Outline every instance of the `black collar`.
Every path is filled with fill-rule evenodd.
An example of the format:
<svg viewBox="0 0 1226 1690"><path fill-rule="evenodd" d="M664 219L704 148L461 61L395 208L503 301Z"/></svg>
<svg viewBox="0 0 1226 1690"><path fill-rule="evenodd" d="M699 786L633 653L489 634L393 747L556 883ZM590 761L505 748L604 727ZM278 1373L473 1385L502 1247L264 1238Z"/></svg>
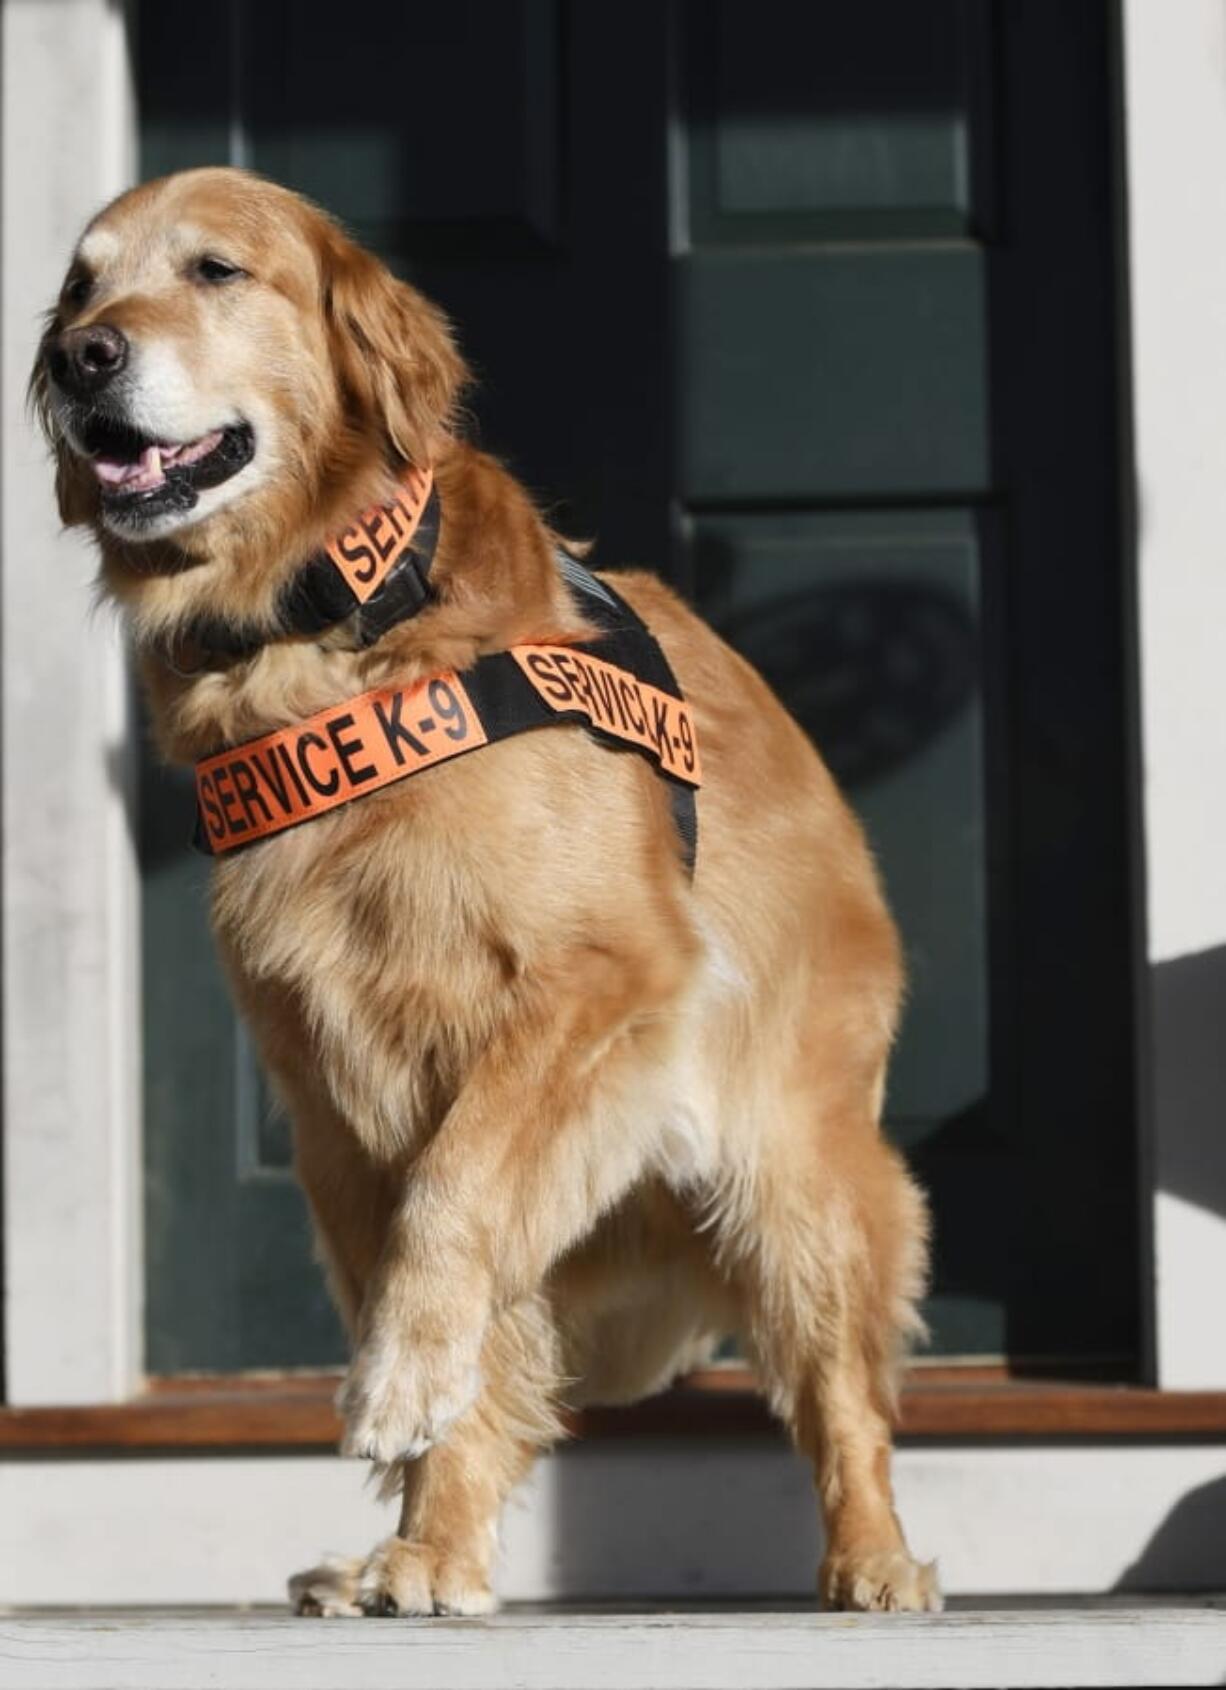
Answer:
<svg viewBox="0 0 1226 1690"><path fill-rule="evenodd" d="M203 617L187 625L175 640L176 649L189 648L205 667L213 658L237 662L253 656L269 642L288 635L315 635L348 621L354 649L367 649L394 626L415 616L437 596L429 578L440 533L440 502L433 478L410 479L393 505L374 507L299 566L282 592L273 623L245 628Z"/></svg>

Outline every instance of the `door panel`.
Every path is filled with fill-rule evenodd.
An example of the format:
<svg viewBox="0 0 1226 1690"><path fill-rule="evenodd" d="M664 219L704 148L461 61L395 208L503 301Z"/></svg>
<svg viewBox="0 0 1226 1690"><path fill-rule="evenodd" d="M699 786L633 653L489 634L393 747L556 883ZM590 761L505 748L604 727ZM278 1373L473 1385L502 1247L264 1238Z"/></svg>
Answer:
<svg viewBox="0 0 1226 1690"><path fill-rule="evenodd" d="M974 167L987 136L987 7L978 0L928 0L908 7L893 0L859 0L853 5L766 0L760 4L724 4L691 10L686 26L689 212L695 244L770 238L821 240L833 231L842 237L961 236L980 218L985 194Z"/></svg>
<svg viewBox="0 0 1226 1690"><path fill-rule="evenodd" d="M1114 434L1107 8L1047 4L807 6L728 0L686 12L691 226L677 241L679 490L682 530L696 539L685 580L700 606L761 665L834 762L869 829L907 945L912 995L888 1097L891 1121L933 1194L937 1277L929 1315L945 1352L1129 1356L1137 1344L1132 1280L1108 1288L1107 1258L1127 1276L1135 1259L1131 1072L1104 1059L1111 1028L1128 1049L1128 949ZM915 569L914 499L948 532L950 576L927 580L896 623L885 588L908 530ZM823 722L822 672L832 684L847 656L827 626L832 605L866 642L850 697ZM907 706L897 712L895 663L916 664L939 581L948 625ZM862 741L903 714L913 730L892 770L873 772ZM753 206L743 188L750 162L770 156L778 193L759 179ZM945 667L974 677L942 718ZM866 539L863 558L827 549L839 531ZM736 566L720 575L710 557L713 534ZM949 640L954 605L964 614L962 658ZM735 196L726 169L734 157L745 166ZM797 548L782 572L779 535ZM1114 711L1117 738L1098 737Z"/></svg>
<svg viewBox="0 0 1226 1690"><path fill-rule="evenodd" d="M685 412L679 454L680 495L688 501L962 495L986 490L989 474L983 265L975 251L915 250L822 253L772 246L761 250L699 250L678 260L679 396Z"/></svg>
<svg viewBox="0 0 1226 1690"><path fill-rule="evenodd" d="M669 575L766 674L821 746L865 821L903 931L913 987L888 1097L889 1123L930 1188L936 1217L935 1348L947 1354L1131 1358L1137 1349L1135 1174L1121 569L1118 559L1109 8L1095 0L831 0L607 5L535 0L495 7L350 0L343 21L325 0L235 0L227 15L140 8L140 75L146 172L238 157L317 197L451 312L478 377L471 428L521 474L563 529L599 536L599 564L648 563ZM145 793L150 1352L154 1369L318 1363L341 1353L288 1167L288 1140L225 1005L205 929L202 868L189 857L186 783L147 771Z"/></svg>
<svg viewBox="0 0 1226 1690"><path fill-rule="evenodd" d="M245 132L252 166L331 207L340 207L356 235L388 254L405 254L421 247L502 256L556 246L560 238L562 114L560 7L556 0L451 1L445 8L414 8L409 28L398 6L361 6L359 28L335 28L336 8L287 0L242 7L239 47L244 87ZM446 146L431 145L423 168L423 139L446 136Z"/></svg>

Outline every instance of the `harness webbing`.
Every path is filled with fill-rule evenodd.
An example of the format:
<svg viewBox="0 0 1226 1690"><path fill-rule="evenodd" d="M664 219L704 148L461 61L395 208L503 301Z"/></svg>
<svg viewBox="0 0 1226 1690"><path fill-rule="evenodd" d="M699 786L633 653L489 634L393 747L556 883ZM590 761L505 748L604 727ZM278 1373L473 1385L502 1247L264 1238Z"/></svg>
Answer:
<svg viewBox="0 0 1226 1690"><path fill-rule="evenodd" d="M222 854L270 837L437 764L523 732L570 722L583 727L603 744L644 755L669 785L674 818L688 872L693 872L697 845L696 789L702 778L693 717L661 648L642 619L619 594L567 554L559 554L559 566L586 619L601 628L598 638L574 644L532 644L483 657L461 674L436 675L407 688L386 687L340 703L302 722L218 753L197 765L197 845L209 854Z"/></svg>
<svg viewBox="0 0 1226 1690"><path fill-rule="evenodd" d="M633 671L664 693L682 701L683 694L661 646L637 612L618 593L570 555L560 551L558 558L562 573L587 618L605 630L600 641L592 647L593 655L604 655L611 646L620 653L625 667ZM695 790L700 781L688 781L685 774L663 769L659 771L671 777L671 801L675 825L681 838L687 869L692 876L696 860L698 837L697 808ZM695 740L694 753L697 768L697 748Z"/></svg>

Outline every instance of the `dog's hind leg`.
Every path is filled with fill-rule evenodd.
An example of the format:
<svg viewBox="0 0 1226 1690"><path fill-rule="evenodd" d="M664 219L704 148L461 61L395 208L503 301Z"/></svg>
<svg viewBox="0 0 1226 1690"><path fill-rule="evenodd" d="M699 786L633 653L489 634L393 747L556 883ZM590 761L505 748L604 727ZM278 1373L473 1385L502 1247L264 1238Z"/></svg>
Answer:
<svg viewBox="0 0 1226 1690"><path fill-rule="evenodd" d="M446 1439L415 1460L390 1467L384 1486L404 1486L399 1529L364 1559L332 1559L289 1580L290 1598L298 1614L332 1617L361 1615L487 1615L498 1606L490 1583L499 1516L510 1490L527 1474L537 1451L560 1435L553 1405L558 1351L551 1317L543 1300L533 1298L504 1311L489 1327L482 1356L483 1391L474 1406L452 1427Z"/></svg>
<svg viewBox="0 0 1226 1690"><path fill-rule="evenodd" d="M819 1576L819 1596L828 1608L934 1610L942 1606L934 1568L910 1557L894 1508L890 1472L896 1377L905 1338L920 1326L913 1305L922 1287L927 1221L923 1199L870 1116L862 1119L826 1120L819 1136L808 1122L782 1123L788 1154L764 1159L728 1210L723 1247L744 1300L745 1333L773 1405L787 1424L798 1449L813 1462L825 1522L826 1550Z"/></svg>

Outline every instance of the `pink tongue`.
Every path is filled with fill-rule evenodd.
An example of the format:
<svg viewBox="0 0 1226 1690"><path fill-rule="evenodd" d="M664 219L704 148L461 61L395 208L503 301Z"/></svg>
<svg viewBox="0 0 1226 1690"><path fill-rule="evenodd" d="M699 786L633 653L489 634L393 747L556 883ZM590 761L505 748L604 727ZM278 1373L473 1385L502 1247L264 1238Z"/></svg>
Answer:
<svg viewBox="0 0 1226 1690"><path fill-rule="evenodd" d="M155 444L144 449L138 462L128 462L101 457L92 460L94 471L99 480L110 486L121 486L133 492L153 490L164 482L161 459L161 449Z"/></svg>
<svg viewBox="0 0 1226 1690"><path fill-rule="evenodd" d="M165 483L164 464L190 465L207 456L221 443L224 430L215 430L188 444L154 444L145 448L137 462L99 456L91 460L94 472L100 482L109 487L121 487L130 492L152 491Z"/></svg>

